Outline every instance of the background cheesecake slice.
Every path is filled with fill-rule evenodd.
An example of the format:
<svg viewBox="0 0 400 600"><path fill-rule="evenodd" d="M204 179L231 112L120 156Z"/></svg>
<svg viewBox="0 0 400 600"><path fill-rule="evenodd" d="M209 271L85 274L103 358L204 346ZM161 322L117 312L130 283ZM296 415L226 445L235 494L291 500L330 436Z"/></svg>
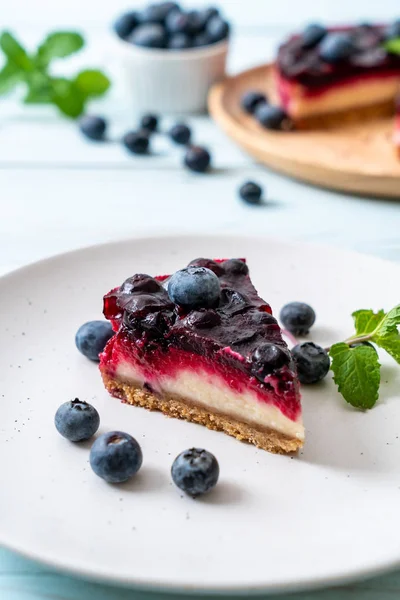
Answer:
<svg viewBox="0 0 400 600"><path fill-rule="evenodd" d="M217 275L220 287L219 296L213 307L189 309L173 303L167 291L169 276L155 277L140 274L133 276L104 297L104 315L113 322L115 335L108 343L101 357L100 368L105 385L111 394L126 402L204 425L211 429L216 429L270 451L283 453L295 451L302 446L304 438L298 381L289 351L269 305L259 297L250 279L247 266L243 260L222 260L196 259L191 265L206 267Z"/></svg>

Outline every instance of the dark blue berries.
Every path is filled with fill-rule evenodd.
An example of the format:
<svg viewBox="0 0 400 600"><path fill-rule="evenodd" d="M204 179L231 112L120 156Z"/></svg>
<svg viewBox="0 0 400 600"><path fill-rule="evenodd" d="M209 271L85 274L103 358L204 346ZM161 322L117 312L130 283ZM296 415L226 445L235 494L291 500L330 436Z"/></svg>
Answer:
<svg viewBox="0 0 400 600"><path fill-rule="evenodd" d="M256 107L260 104L267 104L267 99L264 93L257 91L250 90L244 93L241 98L241 105L244 110L250 114L254 114Z"/></svg>
<svg viewBox="0 0 400 600"><path fill-rule="evenodd" d="M128 38L140 21L139 13L135 11L121 15L115 22L114 25L114 29L117 34L120 38L125 40Z"/></svg>
<svg viewBox="0 0 400 600"><path fill-rule="evenodd" d="M98 116L90 115L85 115L79 119L79 128L82 134L86 137L92 140L96 141L100 141L104 139L106 130L106 122L104 118Z"/></svg>
<svg viewBox="0 0 400 600"><path fill-rule="evenodd" d="M178 455L173 464L171 470L171 475L175 485L185 493L194 498L210 491L217 484L219 476L219 465L214 455L203 449L193 448L185 451Z"/></svg>
<svg viewBox="0 0 400 600"><path fill-rule="evenodd" d="M290 121L287 114L285 110L278 106L271 105L264 103L259 103L256 107L254 113L255 117L260 124L267 129L276 130L289 129L290 125Z"/></svg>
<svg viewBox="0 0 400 600"><path fill-rule="evenodd" d="M177 123L170 128L169 133L170 138L177 144L181 145L185 145L189 143L191 136L191 129L184 123Z"/></svg>
<svg viewBox="0 0 400 600"><path fill-rule="evenodd" d="M213 271L204 267L199 267L191 266L176 272L172 275L168 283L168 293L172 302L189 310L197 308L210 308L216 306L219 300L221 291L219 279Z"/></svg>
<svg viewBox="0 0 400 600"><path fill-rule="evenodd" d="M206 31L209 37L212 42L218 42L228 37L229 33L229 24L218 15L216 15L209 20L206 27Z"/></svg>
<svg viewBox="0 0 400 600"><path fill-rule="evenodd" d="M290 357L285 349L273 343L265 342L256 348L252 356L252 371L259 380L263 382L267 376L290 363Z"/></svg>
<svg viewBox="0 0 400 600"><path fill-rule="evenodd" d="M354 51L354 45L350 34L346 32L333 32L327 34L322 41L319 48L320 57L327 63L334 64L349 58Z"/></svg>
<svg viewBox="0 0 400 600"><path fill-rule="evenodd" d="M199 173L203 173L209 168L211 160L210 154L206 148L198 146L190 146L187 150L184 159L184 165L191 170Z"/></svg>
<svg viewBox="0 0 400 600"><path fill-rule="evenodd" d="M280 313L280 319L284 327L291 333L295 335L304 335L308 333L315 321L316 316L312 307L306 303L300 302L291 302L283 307Z"/></svg>
<svg viewBox="0 0 400 600"><path fill-rule="evenodd" d="M143 115L140 121L140 125L141 129L146 130L150 132L153 132L157 130L158 126L158 117L155 115L150 113L148 114Z"/></svg>
<svg viewBox="0 0 400 600"><path fill-rule="evenodd" d="M261 203L262 199L263 191L260 185L252 181L248 181L241 185L239 189L239 194L240 198L246 202L246 203L255 205Z"/></svg>
<svg viewBox="0 0 400 600"><path fill-rule="evenodd" d="M167 47L169 49L178 51L187 49L191 47L192 43L189 35L183 32L181 33L177 33L170 36Z"/></svg>
<svg viewBox="0 0 400 600"><path fill-rule="evenodd" d="M90 465L95 474L110 483L121 483L126 481L136 474L140 468L143 460L141 448L136 440L130 435L126 433L118 431L112 431L99 436L93 444L90 453Z"/></svg>
<svg viewBox="0 0 400 600"><path fill-rule="evenodd" d="M303 48L309 49L314 47L323 39L327 32L327 30L322 26L318 24L309 24L304 30L301 37L302 41Z"/></svg>
<svg viewBox="0 0 400 600"><path fill-rule="evenodd" d="M151 48L155 48L162 49L167 47L167 37L165 29L163 26L155 23L149 23L147 24L139 25L133 32L129 38L130 42L136 45Z"/></svg>
<svg viewBox="0 0 400 600"><path fill-rule="evenodd" d="M132 131L125 134L122 141L125 147L130 153L143 155L147 153L149 146L149 136L147 130L141 130L139 131Z"/></svg>
<svg viewBox="0 0 400 600"><path fill-rule="evenodd" d="M55 425L58 432L69 441L76 442L87 440L93 436L99 428L100 420L99 414L95 408L89 404L76 398L77 399L62 404L58 409L55 415Z"/></svg>
<svg viewBox="0 0 400 600"><path fill-rule="evenodd" d="M295 346L292 350L292 356L296 367L299 380L302 384L312 384L321 381L327 374L330 368L330 359L326 350L312 342L307 342Z"/></svg>
<svg viewBox="0 0 400 600"><path fill-rule="evenodd" d="M400 19L392 23L386 28L385 33L385 37L387 40L392 39L400 38Z"/></svg>
<svg viewBox="0 0 400 600"><path fill-rule="evenodd" d="M83 355L93 361L99 361L99 354L103 351L106 344L113 334L112 325L107 321L103 321L97 320L88 322L82 325L78 330L75 337L75 342L78 349Z"/></svg>

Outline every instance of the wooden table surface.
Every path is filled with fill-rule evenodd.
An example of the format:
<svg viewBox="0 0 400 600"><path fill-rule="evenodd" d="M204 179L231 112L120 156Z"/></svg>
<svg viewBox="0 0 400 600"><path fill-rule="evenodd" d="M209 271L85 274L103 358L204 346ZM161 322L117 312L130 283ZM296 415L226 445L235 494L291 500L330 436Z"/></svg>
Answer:
<svg viewBox="0 0 400 600"><path fill-rule="evenodd" d="M254 163L231 143L206 116L189 117L196 141L208 146L212 152L214 169L209 175L194 175L181 168L181 152L160 136L155 141L154 156L133 158L126 155L118 143L103 146L89 143L80 137L73 123L61 119L50 109L21 107L12 97L0 103L0 273L5 272L49 255L88 245L154 231L254 233L312 242L322 242L400 262L400 202L356 197L310 187L276 174ZM228 67L235 72L270 59L279 40L286 31L313 18L336 20L399 17L397 1L391 0L369 7L359 0L350 3L343 0L321 2L282 0L274 6L262 0L225 1L225 7L237 23ZM16 0L2 12L2 25L11 26L23 38L34 44L44 31L78 24L89 31L89 50L67 64L73 69L84 63L110 66L111 43L104 24L123 6L137 4L115 0L112 7L106 2L66 0L51 4L41 0L27 4L25 0ZM0 599L11 600L126 600L159 600L173 596L120 589L83 581L56 573L0 548ZM296 595L299 600L393 600L400 596L400 572L336 589ZM108 98L91 109L109 116L115 138L134 124L135 120L116 85ZM267 190L268 203L262 207L245 206L237 197L237 187L246 179L258 180ZM164 118L163 127L174 120Z"/></svg>

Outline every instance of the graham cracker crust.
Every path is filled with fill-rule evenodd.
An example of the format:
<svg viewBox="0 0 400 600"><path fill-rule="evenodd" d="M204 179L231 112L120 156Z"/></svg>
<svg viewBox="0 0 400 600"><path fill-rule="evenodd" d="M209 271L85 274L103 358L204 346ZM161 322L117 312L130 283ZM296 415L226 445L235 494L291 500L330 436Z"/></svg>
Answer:
<svg viewBox="0 0 400 600"><path fill-rule="evenodd" d="M241 441L247 442L269 452L283 454L296 452L303 444L301 440L287 436L275 430L267 428L259 429L247 423L239 421L225 415L217 413L211 413L202 407L186 402L180 397L169 395L158 396L133 384L119 381L102 372L102 377L106 388L112 396L119 398L129 404L143 407L147 409L160 411L168 416L185 420L203 425L212 430L221 431Z"/></svg>
<svg viewBox="0 0 400 600"><path fill-rule="evenodd" d="M319 129L324 129L335 128L339 126L350 125L354 123L387 117L394 115L394 101L390 100L379 104L356 108L330 113L312 116L305 118L294 119L295 128L300 130Z"/></svg>

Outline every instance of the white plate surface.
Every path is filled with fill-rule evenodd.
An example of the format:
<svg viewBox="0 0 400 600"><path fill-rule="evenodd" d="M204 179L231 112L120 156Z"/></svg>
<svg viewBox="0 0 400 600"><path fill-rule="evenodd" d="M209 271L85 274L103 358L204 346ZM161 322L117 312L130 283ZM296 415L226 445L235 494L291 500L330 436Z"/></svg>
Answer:
<svg viewBox="0 0 400 600"><path fill-rule="evenodd" d="M104 580L166 589L203 590L287 590L340 582L400 564L400 370L392 359L382 356L382 388L380 404L366 414L349 408L337 393L330 377L321 385L304 389L304 418L308 437L303 451L295 458L276 456L204 428L124 405L104 392L96 365L83 358L74 347L74 333L82 322L101 317L102 295L134 272L162 273L177 270L196 256L247 256L255 286L277 312L286 301L305 300L315 307L318 317L311 338L323 345L342 339L352 331L351 311L361 308L390 308L400 301L400 267L367 257L340 251L259 238L158 237L94 247L50 259L10 274L0 280L0 328L2 343L0 358L0 454L2 479L0 498L0 542L28 556L72 572ZM90 444L72 445L58 435L52 423L58 404L77 396L95 404L101 415L101 432L118 428L133 434L143 447L144 463L140 474L128 484L112 487L92 474L88 462ZM220 484L209 496L195 501L184 496L171 484L169 472L172 460L181 450L194 446L205 447L217 455L221 470Z"/></svg>

